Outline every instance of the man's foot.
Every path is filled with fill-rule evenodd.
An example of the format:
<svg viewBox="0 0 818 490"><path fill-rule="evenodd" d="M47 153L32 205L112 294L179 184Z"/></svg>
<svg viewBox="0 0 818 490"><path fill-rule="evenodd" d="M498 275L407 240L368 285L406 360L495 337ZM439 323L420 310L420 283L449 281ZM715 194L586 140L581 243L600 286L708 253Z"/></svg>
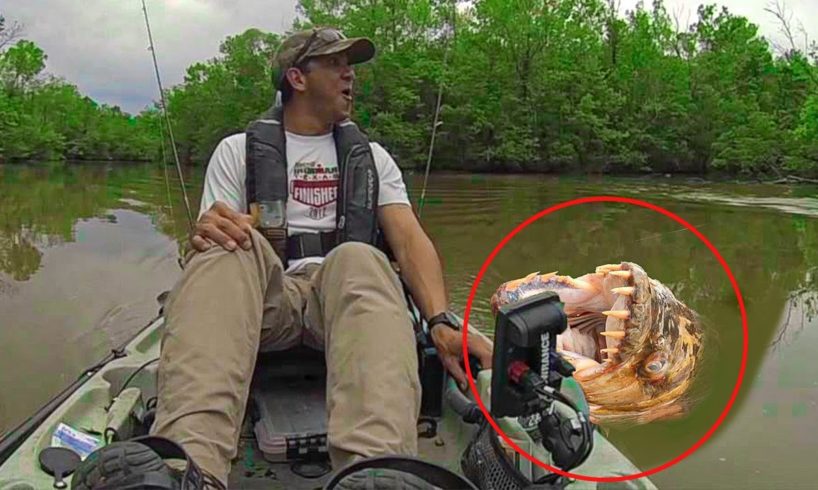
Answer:
<svg viewBox="0 0 818 490"><path fill-rule="evenodd" d="M459 475L441 466L415 458L406 456L382 456L369 458L357 461L342 469L334 475L323 490L472 490L478 490L475 486Z"/></svg>
<svg viewBox="0 0 818 490"><path fill-rule="evenodd" d="M155 437L145 437L127 441L117 442L99 449L87 457L76 470L72 479L71 490L225 490L224 486L215 478L199 469L197 465L190 459L180 446L167 439ZM172 469L164 459L177 459L186 460L187 464L183 470Z"/></svg>
<svg viewBox="0 0 818 490"><path fill-rule="evenodd" d="M381 490L441 490L440 487L435 486L422 479L417 476L404 472L395 470L370 468L358 471L344 478L333 488L339 490L368 490L372 489Z"/></svg>

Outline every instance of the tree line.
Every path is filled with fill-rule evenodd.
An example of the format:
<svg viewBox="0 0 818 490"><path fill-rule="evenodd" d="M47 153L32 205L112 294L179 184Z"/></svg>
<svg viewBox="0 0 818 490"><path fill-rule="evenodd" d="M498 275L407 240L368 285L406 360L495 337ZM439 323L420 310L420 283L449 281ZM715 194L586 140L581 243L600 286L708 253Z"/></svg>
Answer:
<svg viewBox="0 0 818 490"><path fill-rule="evenodd" d="M374 138L386 145L403 168L419 168L426 164L435 112L441 101L433 156L435 169L489 172L647 172L706 173L714 171L759 176L818 174L818 50L791 25L783 4L776 4L769 12L779 18L786 45L772 45L749 20L715 5L699 6L695 19L687 28L658 0L621 15L617 0L482 0L467 2L440 0L300 0L293 30L320 24L336 26L350 36L369 36L379 49L375 60L356 69L355 119ZM21 154L19 147L6 148L8 130L19 134L12 145L46 148L68 157L96 152L152 158L159 156L161 134L156 106L132 118L112 107L96 106L67 83L37 78L35 45L21 40L0 57L3 86L0 96L0 114L13 113L17 125L0 124L0 153L7 159ZM167 90L168 106L182 160L191 165L205 165L214 146L223 136L241 130L273 101L270 61L282 37L277 34L251 29L222 41L218 57L188 66L183 83ZM27 123L51 130L26 131ZM34 132L39 142L24 138Z"/></svg>
<svg viewBox="0 0 818 490"><path fill-rule="evenodd" d="M159 158L160 130L156 110L148 110L137 117L125 113L118 107L97 103L89 97L82 95L74 85L44 72L47 54L33 42L21 38L24 31L19 23L8 23L0 13L0 162L57 160L61 159L130 160L150 160Z"/></svg>

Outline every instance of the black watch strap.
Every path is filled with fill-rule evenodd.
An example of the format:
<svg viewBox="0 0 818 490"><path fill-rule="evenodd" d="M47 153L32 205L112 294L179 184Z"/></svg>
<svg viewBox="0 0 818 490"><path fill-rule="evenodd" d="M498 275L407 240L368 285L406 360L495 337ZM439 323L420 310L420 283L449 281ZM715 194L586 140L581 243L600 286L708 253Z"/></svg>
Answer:
<svg viewBox="0 0 818 490"><path fill-rule="evenodd" d="M428 319L427 323L430 328L436 324L442 323L447 325L456 330L460 331L460 326L457 321L456 317L449 311L445 311Z"/></svg>

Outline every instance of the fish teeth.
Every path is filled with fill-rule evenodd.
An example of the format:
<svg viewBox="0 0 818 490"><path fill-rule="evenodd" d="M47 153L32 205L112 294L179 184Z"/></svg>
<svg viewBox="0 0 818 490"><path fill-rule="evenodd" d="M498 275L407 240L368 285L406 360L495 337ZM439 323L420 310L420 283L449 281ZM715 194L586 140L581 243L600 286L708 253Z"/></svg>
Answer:
<svg viewBox="0 0 818 490"><path fill-rule="evenodd" d="M619 288L615 288L611 289L611 292L622 295L631 296L633 295L635 288L636 287L617 287Z"/></svg>
<svg viewBox="0 0 818 490"><path fill-rule="evenodd" d="M617 271L621 270L622 266L619 264L607 264L596 267L595 272L598 273L605 273L613 271Z"/></svg>
<svg viewBox="0 0 818 490"><path fill-rule="evenodd" d="M629 279L632 277L632 273L629 271L616 270L610 272L611 275L625 279Z"/></svg>
<svg viewBox="0 0 818 490"><path fill-rule="evenodd" d="M612 317L623 320L628 320L630 317L630 312L627 310L610 310L601 312L605 315Z"/></svg>
<svg viewBox="0 0 818 490"><path fill-rule="evenodd" d="M626 332L622 331L604 331L599 333L602 335L613 339L617 339L620 340L625 338L626 334Z"/></svg>

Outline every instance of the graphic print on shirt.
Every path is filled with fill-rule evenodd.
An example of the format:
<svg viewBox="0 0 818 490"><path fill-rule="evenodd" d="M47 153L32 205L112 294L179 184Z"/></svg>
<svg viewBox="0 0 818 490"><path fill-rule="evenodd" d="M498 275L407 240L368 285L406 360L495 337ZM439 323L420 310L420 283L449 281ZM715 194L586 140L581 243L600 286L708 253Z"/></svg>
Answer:
<svg viewBox="0 0 818 490"><path fill-rule="evenodd" d="M293 166L293 177L290 184L290 194L294 200L309 207L308 216L314 220L323 219L327 214L329 206L337 201L338 170L337 166L328 168L319 162L313 161L300 161Z"/></svg>

